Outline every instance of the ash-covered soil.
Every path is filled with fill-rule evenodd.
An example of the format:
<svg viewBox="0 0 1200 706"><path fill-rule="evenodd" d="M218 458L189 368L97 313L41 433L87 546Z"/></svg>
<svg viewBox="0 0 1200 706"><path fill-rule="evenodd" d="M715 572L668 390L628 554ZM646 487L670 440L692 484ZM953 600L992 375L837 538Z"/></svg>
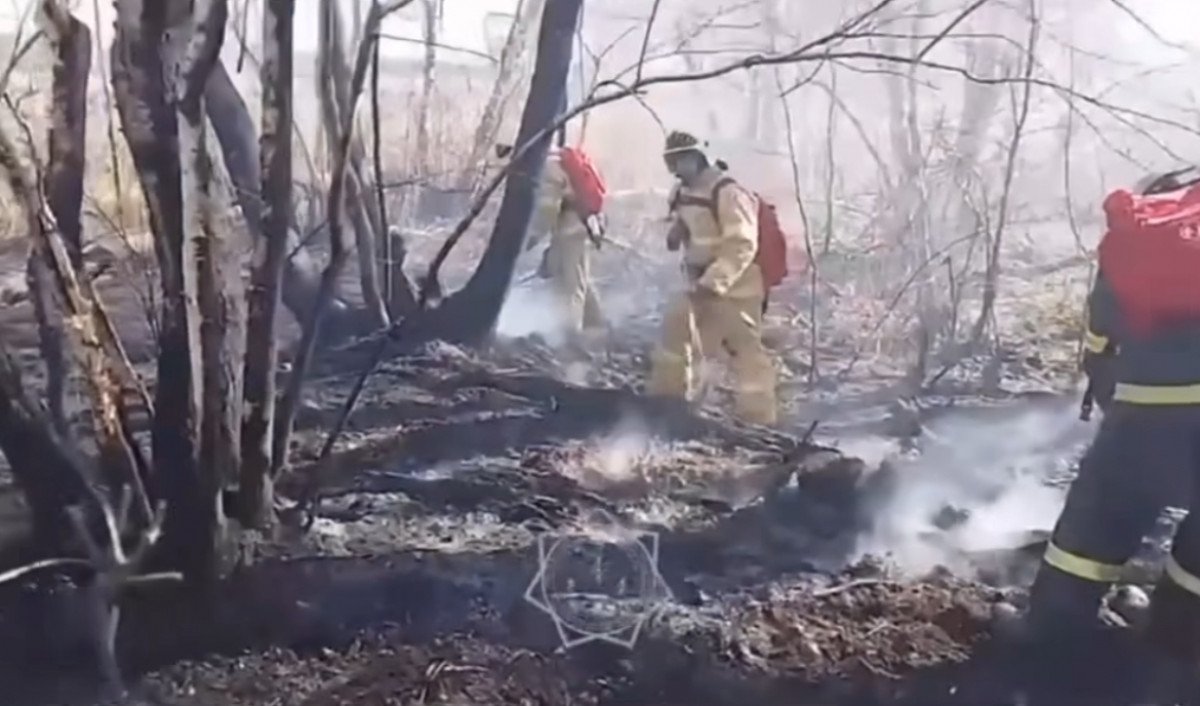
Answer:
<svg viewBox="0 0 1200 706"><path fill-rule="evenodd" d="M587 389L545 374L548 349L528 341L476 355L441 343L384 365L321 477L320 503L309 532L286 529L246 545L242 564L211 597L165 592L129 596L119 640L127 673L141 675L130 698L143 704L609 704L860 703L866 697L895 702L918 685L957 679L988 639L988 617L1003 591L942 573L918 580L890 571L884 562L861 559L857 540L871 529L869 506L887 475L803 436L810 428L797 419L797 435L740 426L712 410L696 412L617 388ZM326 377L315 385L295 451L300 462L281 488L294 495L316 469L307 464L343 398L347 376ZM81 684L23 672L8 691L25 703L82 703ZM566 631L528 597L546 561L546 538L565 538L579 546L556 560L542 583ZM54 648L28 641L38 622L7 614L0 631L26 635L13 663ZM562 650L563 643L600 624L617 627L612 636L633 641L632 649L596 641ZM604 549L648 546L653 537L652 563L640 565ZM38 602L29 597L17 610L38 616Z"/></svg>
<svg viewBox="0 0 1200 706"><path fill-rule="evenodd" d="M605 703L722 704L741 699L772 699L757 703L788 703L786 694L814 696L841 680L845 698L896 688L900 681L918 671L965 663L975 643L983 639L988 595L978 589L947 582L909 584L847 579L848 583L814 591L796 587L762 599L748 599L725 612L725 617L688 615L676 608L649 629L633 650L593 645L566 651L538 650L467 634L436 638L419 646L406 642L402 628L361 637L345 650L321 649L304 654L274 649L242 657L179 664L149 676L142 687L141 702L182 705L275 703L302 706L347 706L365 704L600 704Z"/></svg>
<svg viewBox="0 0 1200 706"><path fill-rule="evenodd" d="M1023 682L1008 663L992 655L989 613L1038 560L1024 527L999 527L997 544L975 546L955 539L954 532L995 520L962 508L1004 502L1005 456L1034 458L1061 472L1089 432L1074 422L1074 401L1048 397L1072 345L1043 331L1008 337L1000 362L966 360L920 401L896 402L901 369L860 334L886 315L847 291L821 292L821 386L810 388L806 284L797 278L777 294L765 332L781 362L782 431L744 428L708 407L696 412L636 395L673 267L667 260L609 248L597 256L595 271L614 329L582 351L557 348L552 336L504 340L483 354L437 344L385 364L371 381L329 463L318 468L314 459L354 377L336 355L311 385L283 492L293 497L317 473L321 499L308 532L288 528L246 541L239 566L210 596L164 591L129 596L124 609L119 649L133 688L128 703L201 706L378 704L712 706L755 704L787 706L982 706L1020 702ZM68 652L44 591L0 598L0 704L93 704L87 654ZM945 454L962 431L939 429L935 418L989 417L1001 445L971 441L972 455ZM524 283L513 296L525 297L524 318L507 312L502 334L535 333L539 309L536 284ZM610 638L634 639L632 648L596 641L562 649L578 626L617 626ZM875 551L911 544L929 566L892 566ZM124 332L140 327L136 296L113 292ZM615 219L614 233L645 253L647 225ZM566 537L575 549L546 576L546 541ZM0 330L29 334L29 313L9 307ZM1035 420L1005 428L1004 405L1029 405ZM1068 704L1123 703L1104 684ZM529 597L551 604L567 627L561 627ZM912 503L897 487L920 487L922 502ZM479 250L477 240L456 256L468 263ZM414 243L415 261L440 240ZM719 379L708 402L728 401ZM630 280L645 284L631 297L621 295ZM995 484L947 479L997 477ZM971 379L991 378L984 395Z"/></svg>

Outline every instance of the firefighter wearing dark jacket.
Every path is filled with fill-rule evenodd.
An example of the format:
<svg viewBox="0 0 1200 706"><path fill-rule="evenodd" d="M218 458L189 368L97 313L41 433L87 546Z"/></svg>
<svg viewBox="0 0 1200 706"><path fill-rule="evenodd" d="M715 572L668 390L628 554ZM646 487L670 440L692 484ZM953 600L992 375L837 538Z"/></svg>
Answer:
<svg viewBox="0 0 1200 706"><path fill-rule="evenodd" d="M1109 588L1122 580L1125 563L1132 558L1166 506L1186 504L1200 488L1200 321L1180 322L1145 334L1131 335L1103 271L1099 271L1089 296L1085 367L1104 415L1097 436L1081 461L1078 476L1070 488L1030 594L1029 612L1023 624L1033 640L1085 638L1101 627L1098 609ZM1168 664L1200 666L1200 513L1190 513L1177 530L1164 573L1154 593L1146 635ZM1142 190L1147 194L1173 190L1168 183Z"/></svg>

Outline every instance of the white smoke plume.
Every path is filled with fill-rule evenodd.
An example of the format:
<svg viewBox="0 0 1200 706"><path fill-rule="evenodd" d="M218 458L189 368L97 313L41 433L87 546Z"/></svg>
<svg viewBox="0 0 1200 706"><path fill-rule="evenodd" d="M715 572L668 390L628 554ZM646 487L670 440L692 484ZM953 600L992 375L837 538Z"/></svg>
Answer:
<svg viewBox="0 0 1200 706"><path fill-rule="evenodd" d="M1051 530L1065 496L1062 485L1049 482L1070 468L1095 427L1079 421L1074 403L1065 401L1051 406L978 416L956 416L932 423L923 438L921 453L902 458L897 452L884 461L894 467L894 481L880 497L872 499L869 511L873 528L858 539L855 559L870 555L885 557L901 572L918 575L941 565L957 572L969 571L968 553L1015 547L1032 532Z"/></svg>

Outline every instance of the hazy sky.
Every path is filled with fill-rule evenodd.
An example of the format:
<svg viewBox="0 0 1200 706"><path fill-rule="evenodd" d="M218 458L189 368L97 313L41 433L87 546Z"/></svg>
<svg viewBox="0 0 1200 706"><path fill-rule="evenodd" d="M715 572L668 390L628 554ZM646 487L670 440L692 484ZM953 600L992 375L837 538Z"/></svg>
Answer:
<svg viewBox="0 0 1200 706"><path fill-rule="evenodd" d="M479 51L486 50L485 20L490 13L512 13L518 0L444 0L445 12L442 25L443 43ZM1129 0L1125 4L1149 22L1157 32L1170 41L1200 47L1200 38L1196 33L1196 0ZM298 48L312 50L316 45L318 0L297 0L296 21L296 39ZM414 4L386 23L385 32L416 38L420 36L420 2ZM108 28L112 20L112 0L68 0L82 20L94 26L94 3L98 1L102 21ZM17 21L37 0L0 0L0 31L14 29ZM1120 24L1120 33L1132 43L1152 45L1153 41L1133 20ZM406 42L386 42L384 51L395 56L420 55L420 47ZM354 3L366 8L370 0L339 0L345 3L347 18ZM251 0L252 14L257 15L263 0ZM234 5L242 5L239 0Z"/></svg>
<svg viewBox="0 0 1200 706"><path fill-rule="evenodd" d="M445 0L445 12L441 30L443 43L477 51L486 51L485 21L489 13L512 13L518 0ZM297 0L295 20L297 49L315 50L317 35L318 0ZM385 22L384 32L418 39L421 35L421 2L415 3ZM0 31L13 32L19 19L25 15L27 8L35 6L36 0L0 0ZM418 44L390 41L383 44L385 53L397 56L420 56L422 51ZM67 5L74 7L79 18L90 26L95 26L94 0L74 0ZM106 39L110 35L113 16L113 0L97 0ZM369 4L368 0L338 0L345 4L345 18L349 21L353 4L357 1L364 10ZM263 0L251 0L251 18L259 16ZM251 45L259 44L257 22L252 19ZM241 7L241 0L230 4ZM506 31L506 25L500 23L501 31Z"/></svg>
<svg viewBox="0 0 1200 706"><path fill-rule="evenodd" d="M1144 20L1160 35L1168 41L1200 47L1200 39L1197 35L1197 6L1195 0L1136 0L1125 4ZM1148 37L1148 32L1131 19L1121 25L1121 32L1133 41Z"/></svg>

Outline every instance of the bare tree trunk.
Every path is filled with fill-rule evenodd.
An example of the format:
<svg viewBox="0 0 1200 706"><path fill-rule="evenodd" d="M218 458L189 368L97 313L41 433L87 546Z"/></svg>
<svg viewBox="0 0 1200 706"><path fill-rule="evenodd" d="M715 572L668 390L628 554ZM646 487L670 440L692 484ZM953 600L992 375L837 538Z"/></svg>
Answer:
<svg viewBox="0 0 1200 706"><path fill-rule="evenodd" d="M179 164L174 111L168 106L162 61L157 50L165 27L165 9L155 3L118 5L118 23L111 50L112 79L118 112L145 197L163 289L153 437L155 465L168 469L161 478L169 501L173 479L194 473L194 440L186 402L189 386L186 326L178 310L183 291L177 257L182 239L181 206L179 188ZM174 523L168 518L168 532Z"/></svg>
<svg viewBox="0 0 1200 706"><path fill-rule="evenodd" d="M184 269L184 227L178 123L161 51L168 28L186 33L184 3L174 0L174 4L132 1L118 4L117 30L112 49L113 85L124 130L144 192L162 280L162 305L154 423L152 437L156 481L169 508L164 525L163 554L189 577L205 580L218 565L214 523L219 519L204 492L199 465L200 402L199 391L202 380L195 377L200 362L193 364ZM176 23L169 23L169 12L177 17Z"/></svg>
<svg viewBox="0 0 1200 706"><path fill-rule="evenodd" d="M330 189L327 205L331 247L330 259L322 274L321 293L306 323L298 354L278 412L272 442L272 475L276 477L287 461L287 451L306 376L316 349L316 342L320 334L325 307L334 290L347 258L347 249L343 234L343 221L351 146L355 137L355 112L363 89L383 17L410 4L414 0L392 0L384 6L377 0L372 0L364 25L363 41L358 46L344 111L339 115L339 132L331 142L334 146ZM327 66L331 38L325 35L318 48L320 66ZM327 81L321 83L322 101L327 105L333 103L333 86ZM322 13L331 13L333 0L322 0Z"/></svg>
<svg viewBox="0 0 1200 706"><path fill-rule="evenodd" d="M464 288L447 300L439 317L444 322L453 322L449 337L469 341L483 340L492 333L504 302L534 209L535 192L553 137L551 133L541 134L554 122L563 104L573 48L575 31L582 8L582 0L556 0L547 5L542 17L535 69L517 137L517 145L536 144L518 159L511 173L489 242L478 266Z"/></svg>
<svg viewBox="0 0 1200 706"><path fill-rule="evenodd" d="M1013 135L1006 157L1003 187L999 205L997 224L986 266L981 308L972 330L971 341L977 344L982 338L985 330L994 313L995 304L998 294L998 281L1001 270L1001 253L1004 231L1007 224L1009 202L1022 140L1031 107L1032 78L1036 63L1035 57L1040 25L1033 1L1029 5L1029 33L1024 55L1022 96L1019 105L1014 105L1014 122Z"/></svg>
<svg viewBox="0 0 1200 706"><path fill-rule="evenodd" d="M202 555L193 558L190 579L203 581L212 578L220 572L220 554L226 531L221 492L231 464L235 462L240 429L230 427L229 405L240 404L235 376L240 370L227 357L226 329L231 309L221 271L224 247L214 211L214 180L203 101L206 86L223 42L228 9L226 0L197 0L193 6L190 27L168 46L177 83L173 86L181 161L180 184L183 219L181 258L184 308L188 332L191 388L188 402L192 418L199 421L198 470L191 482L193 497L189 500L190 537Z"/></svg>
<svg viewBox="0 0 1200 706"><path fill-rule="evenodd" d="M389 217L384 185L382 147L383 141L382 112L380 106L380 86L381 52L380 44L376 43L372 52L371 81L371 125L373 130L372 147L373 175L378 222L380 226L378 232L382 239L378 244L382 260L383 294L390 317L405 317L414 311L416 302L414 291L404 271L406 248L400 230L392 225Z"/></svg>
<svg viewBox="0 0 1200 706"><path fill-rule="evenodd" d="M356 249L360 270L360 285L365 308L371 325L377 328L387 326L390 322L390 318L380 282L376 232L373 222L375 218L366 198L368 190L360 169L356 169L354 165L361 165L361 160L355 160L352 156L352 164L347 174L346 191L350 218L354 228ZM361 146L361 141L354 142ZM379 237L387 237L381 233Z"/></svg>
<svg viewBox="0 0 1200 706"><path fill-rule="evenodd" d="M48 140L49 156L44 185L48 201L57 221L73 265L79 270L82 258L81 223L88 84L91 60L91 34L87 26L71 15L60 12L56 4L44 4L42 9L56 55L53 76L51 123ZM47 369L47 403L57 431L64 439L70 436L65 405L65 388L69 371L66 358L65 337L61 317L61 302L56 301L49 264L31 252L27 277L38 324L41 353Z"/></svg>
<svg viewBox="0 0 1200 706"><path fill-rule="evenodd" d="M436 74L439 10L440 0L423 0L423 17L424 59L423 64L421 97L417 117L416 171L420 174L427 174L431 171L430 158L430 129L429 125Z"/></svg>
<svg viewBox="0 0 1200 706"><path fill-rule="evenodd" d="M211 122L232 181L239 206L251 234L256 240L266 238L261 228L262 214L262 198L258 191L261 185L258 136L247 106L233 82L223 62L218 61L207 83L204 99L206 112ZM285 262L282 301L297 321L303 321L312 307L319 287L320 268L296 234L289 232L288 257ZM338 300L331 303L331 314L338 319L350 316L353 312L345 302Z"/></svg>
<svg viewBox="0 0 1200 706"><path fill-rule="evenodd" d="M503 118L505 104L513 93L531 43L534 24L543 12L546 0L521 0L500 56L497 76L480 122L476 128L471 150L457 186L461 190L477 191L481 181L482 170L478 167L485 161L488 152L495 140Z"/></svg>
<svg viewBox="0 0 1200 706"><path fill-rule="evenodd" d="M74 336L75 352L92 400L93 410L92 416L101 469L111 493L121 493L126 482L139 483L138 464L124 425L125 387L133 381L131 367L114 335L111 323L87 281L79 279L71 262L69 253L40 185L20 158L9 136L0 130L0 166L25 218L33 239L35 255L45 263L57 296L63 303L65 318Z"/></svg>
<svg viewBox="0 0 1200 706"><path fill-rule="evenodd" d="M242 438L242 462L239 495L241 521L248 526L259 527L270 522L273 505L271 440L275 415L277 346L274 325L280 297L281 273L286 255L290 216L292 168L291 127L293 116L293 21L295 0L268 0L264 9L264 43L262 66L263 105L262 132L262 185L263 207L262 229L265 238L256 244L251 281L245 379L246 414Z"/></svg>
<svg viewBox="0 0 1200 706"><path fill-rule="evenodd" d="M835 109L839 100L836 65L830 65L830 73L829 96L830 100L826 118L826 148L825 201L824 233L822 243L822 255L828 255L831 250L834 233L834 200L836 173L836 150L835 146L837 127L836 113Z"/></svg>
<svg viewBox="0 0 1200 706"><path fill-rule="evenodd" d="M358 257L360 282L364 305L374 327L385 326L390 320L380 287L376 248L374 216L366 201L362 166L365 150L360 139L351 142L345 192L347 201L346 208L354 226L356 251ZM321 104L327 144L331 154L331 162L337 161L333 154L343 116L349 109L349 78L340 5L322 3L319 24L320 45L329 49L319 50L318 71L318 94Z"/></svg>

